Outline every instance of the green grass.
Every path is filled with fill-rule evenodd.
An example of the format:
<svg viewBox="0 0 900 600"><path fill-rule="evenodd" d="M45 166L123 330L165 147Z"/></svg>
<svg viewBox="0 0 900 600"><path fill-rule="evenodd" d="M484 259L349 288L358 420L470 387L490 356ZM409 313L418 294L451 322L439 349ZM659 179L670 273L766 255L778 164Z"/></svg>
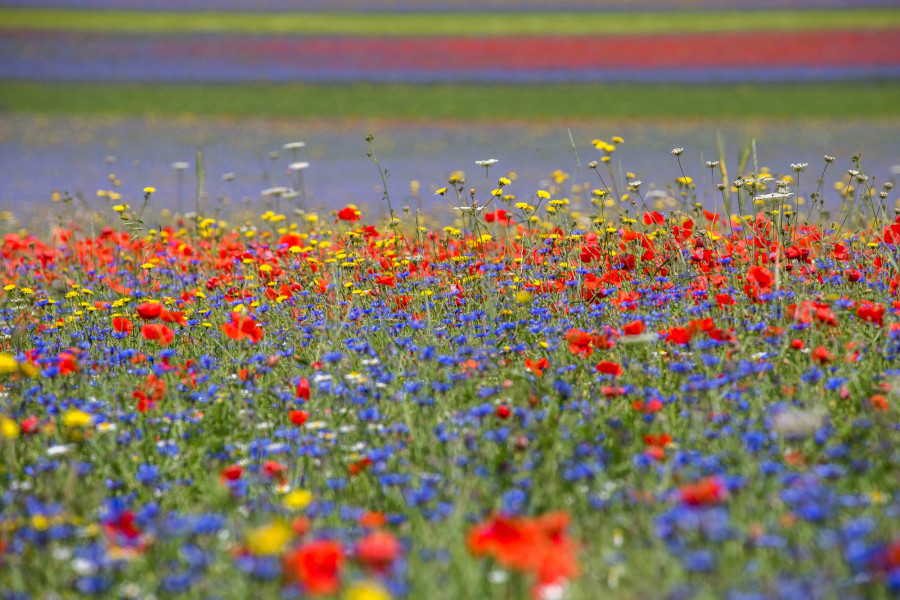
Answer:
<svg viewBox="0 0 900 600"><path fill-rule="evenodd" d="M445 36L476 35L607 35L709 32L865 29L883 29L900 27L900 9L812 10L652 13L615 12L611 13L392 13L358 14L328 13L185 12L108 10L72 10L0 8L0 28L69 31L93 31L136 34L183 33L252 33L259 34Z"/></svg>
<svg viewBox="0 0 900 600"><path fill-rule="evenodd" d="M900 82L887 82L792 85L644 85L636 84L539 86L355 84L327 85L282 84L223 85L7 82L0 86L0 111L63 114L189 114L273 117L354 117L421 119L445 118L478 119L645 117L883 117L900 115Z"/></svg>

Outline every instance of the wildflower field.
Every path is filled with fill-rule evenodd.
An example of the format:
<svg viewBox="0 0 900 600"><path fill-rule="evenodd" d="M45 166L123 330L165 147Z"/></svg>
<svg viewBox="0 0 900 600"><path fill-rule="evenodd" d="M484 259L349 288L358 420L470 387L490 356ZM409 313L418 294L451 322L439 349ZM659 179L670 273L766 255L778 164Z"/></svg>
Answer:
<svg viewBox="0 0 900 600"><path fill-rule="evenodd" d="M397 598L880 598L900 590L900 550L897 409L900 269L892 184L857 157L761 168L750 152L736 165L709 160L706 172L687 172L678 147L667 157L678 177L652 186L613 168L610 158L626 141L614 136L581 149L577 172L550 174L546 189L522 189L502 161L482 159L433 192L447 226L393 199L370 137L371 176L384 185L383 203L369 215L352 205L316 215L297 191L281 189L271 211L230 223L207 213L171 214L173 190L144 189L142 198L102 193L109 206L91 215L69 195L58 199L53 230L39 236L7 228L2 245L2 399L0 403L0 588L3 598L255 598L336 597L358 600Z"/></svg>

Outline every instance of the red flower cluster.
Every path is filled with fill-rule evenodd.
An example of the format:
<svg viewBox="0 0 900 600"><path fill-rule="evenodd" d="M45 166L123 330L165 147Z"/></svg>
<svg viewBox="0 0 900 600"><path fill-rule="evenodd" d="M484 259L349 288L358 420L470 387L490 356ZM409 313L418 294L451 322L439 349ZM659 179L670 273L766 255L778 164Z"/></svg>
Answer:
<svg viewBox="0 0 900 600"><path fill-rule="evenodd" d="M476 556L491 556L504 567L534 575L536 579L536 592L544 585L560 584L577 577L579 569L575 554L576 548L567 533L569 518L566 513L557 512L546 514L535 518L495 516L474 527L468 534L467 543L469 551Z"/></svg>
<svg viewBox="0 0 900 600"><path fill-rule="evenodd" d="M262 339L263 331L254 319L236 312L231 313L231 322L225 323L221 326L222 331L230 338L235 340L248 339L253 343L257 343Z"/></svg>

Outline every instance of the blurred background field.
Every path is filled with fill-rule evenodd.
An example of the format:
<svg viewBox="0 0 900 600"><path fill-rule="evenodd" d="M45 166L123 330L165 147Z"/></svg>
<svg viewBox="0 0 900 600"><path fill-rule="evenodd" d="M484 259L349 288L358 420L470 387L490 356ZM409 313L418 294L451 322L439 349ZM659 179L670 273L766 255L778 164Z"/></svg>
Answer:
<svg viewBox="0 0 900 600"><path fill-rule="evenodd" d="M498 174L516 171L515 193L529 196L556 168L573 175L578 170L568 134L570 129L583 163L600 157L589 142L619 134L627 139L614 165L662 187L677 176L667 152L672 146L686 146L686 165L700 177L704 160L718 158L717 139L723 140L727 159L736 165L738 152L751 139L757 139L760 164L784 172L792 161L816 164L826 152L849 166L849 156L860 151L870 172L880 179L896 177L900 150L900 5L890 1L752 0L450 1L403 1L176 0L117 2L110 0L3 1L0 12L0 206L23 213L48 204L57 192L70 191L91 206L110 202L96 194L113 186L123 200L136 202L147 184L160 190L154 201L173 208L177 200L176 160L188 162L182 194L193 194L196 150L203 149L207 209L262 205L261 190L294 183L286 166L298 159L311 163L304 173L306 190L318 207L335 208L350 202L379 209L380 179L366 156L365 134L374 132L381 162L389 169L391 191L433 211L443 210L430 194L452 170L474 170L474 160L498 157ZM296 155L280 149L291 140L308 144Z"/></svg>

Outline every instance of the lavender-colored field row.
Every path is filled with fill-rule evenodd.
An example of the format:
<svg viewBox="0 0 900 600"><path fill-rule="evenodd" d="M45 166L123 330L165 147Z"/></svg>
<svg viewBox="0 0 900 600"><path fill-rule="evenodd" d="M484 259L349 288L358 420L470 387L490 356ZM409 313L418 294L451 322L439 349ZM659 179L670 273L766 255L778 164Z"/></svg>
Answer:
<svg viewBox="0 0 900 600"><path fill-rule="evenodd" d="M155 10L253 10L276 11L457 11L524 10L555 11L636 10L744 10L883 7L898 6L898 0L782 0L214 0L130 0L123 6L122 0L4 0L0 6L23 7L73 8Z"/></svg>
<svg viewBox="0 0 900 600"><path fill-rule="evenodd" d="M308 144L297 157L311 164L304 172L306 189L316 205L331 209L354 203L376 213L382 210L380 179L374 165L366 158L365 134L374 132L380 161L389 171L388 183L396 205L407 204L446 219L453 212L432 195L432 189L444 185L450 171L464 169L472 185L483 191L485 174L473 161L495 157L501 161L490 171L494 178L513 170L519 175L509 191L526 198L545 185L551 171L560 168L579 180L566 126L571 127L583 164L598 157L589 140L620 135L627 141L615 155L616 169L631 170L648 185L664 187L681 174L668 151L675 146L685 146L684 165L698 183L698 196L712 206L711 187L703 161L715 158L717 131L725 137L729 166L733 170L742 141L757 138L759 163L777 172L788 172L791 163L810 162L800 193L811 192L826 153L839 157L826 177L825 196L832 205L837 199L830 186L850 165L850 155L862 151L864 169L879 182L899 175L894 165L900 165L900 123L893 120L865 121L643 121L505 124L453 123L209 119L205 118L23 117L0 116L0 208L14 210L21 219L61 209L49 200L54 190L80 193L94 208L110 204L96 197L97 189L110 189L110 172L123 182L118 189L126 203L139 203L144 185L158 188L153 203L174 208L177 200L177 178L170 164L178 160L190 163L183 182L186 205L195 188L194 167L197 146L203 150L210 209L221 194L235 199L231 208L245 204L262 211L261 190L274 185L296 186L286 170L295 157L281 148L285 142L301 140ZM411 197L409 185L413 179L421 183L420 198ZM233 181L222 181L222 174L234 172ZM279 152L276 160L268 157L270 150ZM115 163L107 164L105 156L115 156Z"/></svg>
<svg viewBox="0 0 900 600"><path fill-rule="evenodd" d="M280 81L338 82L355 81L425 82L493 82L634 81L640 82L815 81L900 76L900 31L817 33L813 32L674 36L622 36L615 38L448 38L444 39L326 38L220 35L155 37L96 34L50 34L39 32L10 32L0 39L0 79L80 81L172 81L179 82Z"/></svg>

